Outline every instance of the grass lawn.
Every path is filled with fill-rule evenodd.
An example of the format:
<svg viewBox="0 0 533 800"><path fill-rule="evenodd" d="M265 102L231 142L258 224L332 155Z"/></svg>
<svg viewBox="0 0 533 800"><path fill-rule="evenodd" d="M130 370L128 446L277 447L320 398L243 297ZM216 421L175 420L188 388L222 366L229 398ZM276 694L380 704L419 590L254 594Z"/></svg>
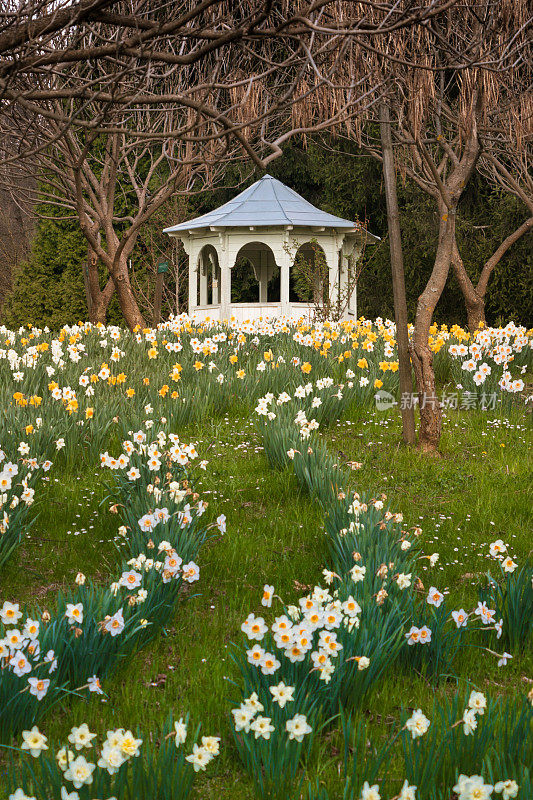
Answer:
<svg viewBox="0 0 533 800"><path fill-rule="evenodd" d="M240 636L240 625L250 611L259 613L263 583L274 584L277 593L288 603L301 595L300 586L321 582L326 552L320 507L298 488L292 473L270 471L249 415L208 421L180 432L183 440L195 442L200 456L210 461L198 489L209 504L208 514L214 519L223 512L227 517L227 533L204 547L199 558L201 577L162 635L103 685L109 697L104 702L74 700L40 725L50 738L65 736L72 725L84 722L100 733L118 725L147 731L162 723L171 710L176 717L189 711L192 723L202 722L203 733L222 736L222 753L198 784L198 797L240 800L254 797L250 781L238 763L228 716L234 672L230 656L231 642ZM397 412L356 412L322 433L329 448L342 461L361 461L361 468L353 472L353 486L360 491L387 495L393 511L402 511L407 527L421 525L424 552L441 554L437 566L420 572L425 585L449 591L455 608L477 601L475 583L489 569L488 544L501 537L519 565L531 551L532 464L531 457L531 414L514 412L507 419L492 411L446 411L441 458L434 460L400 446L400 423ZM49 485L35 506L39 516L28 539L0 575L1 597L46 606L60 587L73 580L78 570L107 582L117 556L113 541L119 522L109 511L104 476L100 469L81 465L79 474L52 472ZM383 734L401 706L429 710L434 692L454 691L453 679L434 689L417 674L397 671L382 681L361 710ZM457 674L491 696L528 692L533 682L533 654L513 659L506 668L497 668L496 660L472 647L462 652L455 665ZM310 777L319 777L331 788L338 779L340 760L338 736L334 733L322 738L310 763Z"/></svg>

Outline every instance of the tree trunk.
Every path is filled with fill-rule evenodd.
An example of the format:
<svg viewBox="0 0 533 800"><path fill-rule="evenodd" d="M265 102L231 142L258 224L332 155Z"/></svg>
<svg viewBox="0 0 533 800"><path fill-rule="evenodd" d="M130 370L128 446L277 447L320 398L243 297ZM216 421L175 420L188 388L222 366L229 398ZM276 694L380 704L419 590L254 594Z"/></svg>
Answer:
<svg viewBox="0 0 533 800"><path fill-rule="evenodd" d="M485 298L489 281L494 270L510 247L533 228L533 215L508 235L484 265L476 287L474 286L467 273L457 247L455 236L452 253L452 262L456 276L464 297L467 311L467 317L469 330L473 334L482 326L486 326L485 313Z"/></svg>
<svg viewBox="0 0 533 800"><path fill-rule="evenodd" d="M408 444L414 444L416 440L414 409L411 401L412 387L412 374L409 347L407 311L403 257L396 186L396 180L389 112L388 106L383 102L380 106L380 124L383 165L383 174L385 189L391 263L399 370L400 395L402 400L408 395L408 403L400 402L402 421L402 432L404 441Z"/></svg>
<svg viewBox="0 0 533 800"><path fill-rule="evenodd" d="M92 297L89 282L89 271L91 267L92 253L89 245L88 248L86 263L82 266L83 274L84 286L86 302L88 312L89 320L91 316L92 304Z"/></svg>
<svg viewBox="0 0 533 800"><path fill-rule="evenodd" d="M127 257L123 252L115 259L112 277L121 309L126 322L131 331L138 327L145 328L146 324L141 313L129 280Z"/></svg>
<svg viewBox="0 0 533 800"><path fill-rule="evenodd" d="M98 275L95 263L94 269L89 271L89 276L92 282L91 299L96 308L94 313L101 317L108 304L113 293L112 286L116 291L120 306L125 320L130 330L146 327L129 280L128 263L128 256L133 248L137 233L130 234L125 243L121 243L113 229L112 218L107 220L107 224L104 228L106 241L105 250L101 244L101 224L92 224L84 213L79 212L80 227L86 238L89 246L105 265L109 273L112 287L108 281L100 303L98 299L99 295ZM98 302L94 304L95 297ZM103 321L99 318L95 321Z"/></svg>
<svg viewBox="0 0 533 800"><path fill-rule="evenodd" d="M486 326L485 315L485 304L484 295L480 295L467 274L463 261L459 253L456 240L454 235L452 250L452 263L456 277L462 292L465 302L467 314L467 322L470 333L473 334L482 326Z"/></svg>
<svg viewBox="0 0 533 800"><path fill-rule="evenodd" d="M99 291L97 297L92 299L92 305L89 318L92 324L96 324L100 323L105 325L106 323L108 305L115 291L115 287L112 278L109 278L103 290Z"/></svg>
<svg viewBox="0 0 533 800"><path fill-rule="evenodd" d="M103 290L100 289L98 269L98 257L90 245L88 245L87 269L86 278L86 289L88 304L89 319L92 324L106 324L107 309L115 288L112 278L109 278Z"/></svg>
<svg viewBox="0 0 533 800"><path fill-rule="evenodd" d="M481 328L486 327L485 308L485 299L480 297L476 294L477 298L475 304L467 304L467 322L469 330L472 335Z"/></svg>
<svg viewBox="0 0 533 800"><path fill-rule="evenodd" d="M431 325L433 313L445 285L449 271L455 234L455 208L448 211L444 210L440 207L440 227L439 240L433 269L427 285L418 300L411 351L419 400L420 424L418 447L423 452L437 454L442 428L442 413L436 393L435 375L433 369L433 354L429 346L429 329Z"/></svg>

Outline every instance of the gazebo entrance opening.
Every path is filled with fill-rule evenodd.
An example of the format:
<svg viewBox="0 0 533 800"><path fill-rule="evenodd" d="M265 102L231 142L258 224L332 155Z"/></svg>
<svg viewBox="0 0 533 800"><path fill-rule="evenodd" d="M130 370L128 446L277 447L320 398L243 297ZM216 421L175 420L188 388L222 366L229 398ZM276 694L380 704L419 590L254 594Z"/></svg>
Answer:
<svg viewBox="0 0 533 800"><path fill-rule="evenodd" d="M316 241L305 243L298 247L294 255L294 261L291 273L291 288L298 301L312 303L317 306L328 302L335 285L340 286L340 276L339 272L341 252L337 253L337 270L332 277L331 282L325 252Z"/></svg>
<svg viewBox="0 0 533 800"><path fill-rule="evenodd" d="M221 277L217 251L213 246L208 244L202 248L198 257L198 261L197 270L199 278L197 282L197 305L200 307L205 307L209 305L214 305L218 306L220 302L220 291Z"/></svg>
<svg viewBox="0 0 533 800"><path fill-rule="evenodd" d="M234 265L231 269L231 303L251 302L264 303L280 302L280 289L279 280L280 268L276 263L274 254L271 247L259 241L244 244L237 254Z"/></svg>

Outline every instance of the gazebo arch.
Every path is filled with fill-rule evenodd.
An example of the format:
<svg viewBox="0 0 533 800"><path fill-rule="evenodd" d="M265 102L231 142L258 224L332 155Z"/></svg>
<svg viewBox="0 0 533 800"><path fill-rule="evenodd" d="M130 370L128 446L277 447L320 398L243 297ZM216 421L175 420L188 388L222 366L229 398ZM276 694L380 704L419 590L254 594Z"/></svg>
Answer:
<svg viewBox="0 0 533 800"><path fill-rule="evenodd" d="M300 256L308 263L311 269L315 269L317 254L323 258L324 266L328 266L327 256L323 248L318 241L309 238L308 240L297 244L296 250L294 254L293 267ZM318 303L323 303L325 292L329 296L331 290L335 285L331 286L331 278L329 269L324 281L310 287L313 296L308 300L316 305ZM317 248L321 254L316 253ZM339 276L335 275L334 280Z"/></svg>
<svg viewBox="0 0 533 800"><path fill-rule="evenodd" d="M232 200L217 209L192 220L164 229L167 234L181 239L189 259L189 315L196 318L228 319L232 317L240 321L262 317L297 317L314 315L315 303L290 302L290 273L296 251L313 240L322 248L328 269L330 299L333 303L347 285L347 259L352 254L357 258L362 249L363 242L374 243L380 240L363 229L361 225L335 216L316 208L291 189L267 174ZM249 259L259 284L259 298L257 303L231 303L231 271L241 253ZM280 300L273 302L268 299L268 280L276 266L280 268ZM205 259L216 260L219 267L219 278L213 280L212 303L208 304L208 268ZM356 317L356 294L354 286L343 314L348 317ZM200 287L200 302L198 302L198 280Z"/></svg>
<svg viewBox="0 0 533 800"><path fill-rule="evenodd" d="M199 298L197 298L198 307L203 308L209 305L218 306L219 302L220 270L219 260L217 251L213 244L208 243L203 246L198 254L197 265Z"/></svg>
<svg viewBox="0 0 533 800"><path fill-rule="evenodd" d="M268 303L268 284L273 276L277 267L275 255L271 247L267 244L261 241L253 241L247 243L242 246L236 255L232 270L240 259L246 259L251 263L254 274L258 284L258 303Z"/></svg>

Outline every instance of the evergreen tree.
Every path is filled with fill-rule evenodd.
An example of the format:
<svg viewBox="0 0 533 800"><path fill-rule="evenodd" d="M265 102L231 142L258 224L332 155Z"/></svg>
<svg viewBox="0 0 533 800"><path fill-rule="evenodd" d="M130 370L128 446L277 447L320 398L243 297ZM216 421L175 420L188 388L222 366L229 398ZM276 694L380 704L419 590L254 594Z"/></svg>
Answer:
<svg viewBox="0 0 533 800"><path fill-rule="evenodd" d="M13 287L2 310L2 323L11 327L32 324L41 327L47 326L54 330L65 324L71 324L87 319L87 309L83 277L83 270L87 257L87 244L76 221L66 221L48 217L38 222L30 258L20 266L14 278ZM108 321L117 323L122 319L115 302L109 310Z"/></svg>

